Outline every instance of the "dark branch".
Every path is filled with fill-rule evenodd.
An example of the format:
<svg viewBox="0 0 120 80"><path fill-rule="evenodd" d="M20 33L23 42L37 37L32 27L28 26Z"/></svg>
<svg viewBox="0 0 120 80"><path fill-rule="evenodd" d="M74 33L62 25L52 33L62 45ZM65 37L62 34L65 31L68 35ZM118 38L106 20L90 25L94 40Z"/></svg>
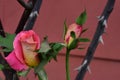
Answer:
<svg viewBox="0 0 120 80"><path fill-rule="evenodd" d="M26 23L29 16L31 12L31 10L26 10L24 11L19 23L17 28L15 32L17 34L21 31L23 30L25 23Z"/></svg>
<svg viewBox="0 0 120 80"><path fill-rule="evenodd" d="M15 32L16 34L23 30L23 28L26 28L24 30L28 30L32 29L37 17L36 15L31 17L30 15L31 15L35 12L37 11L38 13L42 2L42 0L32 0L33 5L34 7L33 8L29 10L25 9L25 10L22 16L17 28ZM30 2L31 0L28 1Z"/></svg>
<svg viewBox="0 0 120 80"><path fill-rule="evenodd" d="M91 43L89 47L88 48L87 52L82 64L86 61L87 61L81 68L81 69L77 75L75 80L83 80L86 72L87 70L88 65L89 65L93 58L94 53L99 43L99 39L102 34L104 33L105 27L104 23L103 22L109 18L107 17L109 17L111 12L112 12L114 6L115 0L108 0L108 1L104 10L101 16L101 19L103 16L103 20L102 18L99 22L95 33Z"/></svg>
<svg viewBox="0 0 120 80"><path fill-rule="evenodd" d="M33 9L28 19L28 21L26 25L24 26L24 30L31 30L33 27L36 20L37 16L39 12L42 1L43 0L37 0Z"/></svg>
<svg viewBox="0 0 120 80"><path fill-rule="evenodd" d="M35 22L37 16L34 17L33 15L31 18L30 14L33 14L30 12L35 12L35 11L39 12L40 6L42 2L42 0L39 0L35 1L37 0L32 0L32 3L34 7L30 8L29 9L29 5L28 7L25 2L22 0L17 0L19 1L23 1L23 3L21 3L24 7L25 5L25 10L20 21L18 26L15 32L16 34L23 30L24 26L25 26L26 22L28 22L24 30L31 29L32 29L33 26ZM11 68L9 69L4 69L2 70L4 75L5 75L5 80L19 80L18 75L17 77L16 71ZM0 22L0 35L4 37L5 37L5 35L2 24L1 19ZM2 55L1 53L0 56L0 64L7 65L8 65L6 61ZM6 56L10 53L4 53L4 56ZM30 5L30 3L27 4ZM32 23L32 25L29 24ZM30 2L31 0L28 1Z"/></svg>
<svg viewBox="0 0 120 80"><path fill-rule="evenodd" d="M4 75L5 75L5 80L19 80L17 74L16 76L16 71L12 69L4 69L2 70ZM1 20L0 21L0 35L4 37L5 37L5 33L3 28ZM5 59L4 58L0 52L0 64L7 65L7 63ZM8 56L8 53L4 53L4 55L7 54Z"/></svg>
<svg viewBox="0 0 120 80"><path fill-rule="evenodd" d="M19 23L15 32L16 34L23 30L24 27L28 19L31 12L33 8L33 7L31 9L25 9L23 13ZM37 0L32 0L32 2L33 6L35 5L36 1ZM30 2L31 2L31 0L27 1Z"/></svg>
<svg viewBox="0 0 120 80"><path fill-rule="evenodd" d="M16 0L26 9L32 9L33 5L31 1L27 3L23 0Z"/></svg>
<svg viewBox="0 0 120 80"><path fill-rule="evenodd" d="M5 37L5 35L3 27L1 20L0 18L0 35L4 37Z"/></svg>

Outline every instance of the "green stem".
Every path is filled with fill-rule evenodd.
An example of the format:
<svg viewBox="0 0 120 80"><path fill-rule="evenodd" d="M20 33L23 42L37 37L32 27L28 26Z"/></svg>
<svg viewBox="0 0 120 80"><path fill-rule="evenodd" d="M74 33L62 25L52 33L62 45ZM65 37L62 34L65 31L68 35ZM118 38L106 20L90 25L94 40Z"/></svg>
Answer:
<svg viewBox="0 0 120 80"><path fill-rule="evenodd" d="M66 80L70 80L70 76L69 63L69 58L70 50L68 48L66 51Z"/></svg>

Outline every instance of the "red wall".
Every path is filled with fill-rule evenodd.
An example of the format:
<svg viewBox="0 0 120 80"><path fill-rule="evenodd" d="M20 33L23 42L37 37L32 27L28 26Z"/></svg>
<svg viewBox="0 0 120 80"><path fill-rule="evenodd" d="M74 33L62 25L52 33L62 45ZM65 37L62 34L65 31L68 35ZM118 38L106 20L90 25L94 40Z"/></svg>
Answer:
<svg viewBox="0 0 120 80"><path fill-rule="evenodd" d="M62 37L63 29L63 23L66 18L67 20L67 24L69 25L74 22L75 18L86 8L88 14L88 18L86 23L84 26L85 28L89 28L89 30L82 36L89 37L91 40L92 38L94 33L97 25L98 20L97 17L98 16L102 13L104 7L107 1L107 0L60 0L43 0L43 2L41 8L40 13L35 24L34 29L40 36L41 40L44 36L48 35L49 36L48 38L50 42L54 41L59 42L57 41L61 42L63 41ZM119 28L120 23L118 19L120 19L119 10L119 5L120 1L118 0L116 0L116 3L113 11L109 19L108 24L108 28L106 29L107 33L103 35L104 43L104 45L100 44L97 49L95 53L95 57L97 57L97 59L94 59L90 66L91 70L92 70L92 74L87 74L85 78L85 80L119 80L119 76L120 72L119 68L120 66L120 45L119 47L120 41L119 33L120 35L120 26ZM18 4L17 0L7 1L9 0L0 0L0 17L2 21L5 31L12 33L14 32L22 14L23 10L23 8ZM65 80L65 76L64 59L65 59L64 55L64 50L59 54L63 54L58 56L58 62L52 61L45 67L48 74L49 80ZM75 80L74 79L77 73L78 72L73 69L80 65L80 63L82 60L81 55L85 55L86 50L80 51L76 50L71 53L72 54L77 56L71 56L70 60L71 64L71 80ZM30 80L34 80L30 77L33 77L33 75L31 74L29 74ZM90 44L88 43L87 42L86 47Z"/></svg>

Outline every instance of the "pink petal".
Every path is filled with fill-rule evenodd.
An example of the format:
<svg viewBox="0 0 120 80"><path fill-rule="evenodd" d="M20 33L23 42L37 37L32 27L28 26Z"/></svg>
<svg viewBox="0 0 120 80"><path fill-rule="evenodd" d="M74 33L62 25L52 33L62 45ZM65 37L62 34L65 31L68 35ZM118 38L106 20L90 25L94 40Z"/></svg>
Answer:
<svg viewBox="0 0 120 80"><path fill-rule="evenodd" d="M65 36L65 43L68 44L72 41L72 39L70 35L72 31L75 32L76 37L77 39L80 35L82 30L82 26L79 25L75 23L71 24L68 28L68 30Z"/></svg>
<svg viewBox="0 0 120 80"><path fill-rule="evenodd" d="M40 61L38 55L35 51L36 45L36 43L32 43L32 44L25 42L21 42L22 44L23 51L24 59L27 65L33 67L37 66L38 65Z"/></svg>
<svg viewBox="0 0 120 80"><path fill-rule="evenodd" d="M17 58L14 51L12 52L6 57L5 58L8 63L11 67L12 68L15 70L20 71L28 69L28 67L24 64L21 63Z"/></svg>
<svg viewBox="0 0 120 80"><path fill-rule="evenodd" d="M20 37L22 33L21 31L15 38L13 43L14 47L14 49L16 56L21 62L22 63L24 64L25 62L24 61L23 52L22 54L22 49L20 41Z"/></svg>
<svg viewBox="0 0 120 80"><path fill-rule="evenodd" d="M28 30L30 31L21 31L15 38L14 43L13 41L14 49L16 56L18 59L19 61L20 59L21 63L25 64L24 55L23 56L23 51L21 43L21 41L24 41L30 43L36 43L36 47L35 50L40 48L40 41L39 36L32 30ZM31 40L30 37L31 38L35 41L28 41Z"/></svg>
<svg viewBox="0 0 120 80"><path fill-rule="evenodd" d="M34 41L34 43L36 43L37 44L36 49L39 49L40 47L40 41L39 36L32 30L28 30L30 31L22 31L20 34L23 41L24 39L24 41L29 38L32 37Z"/></svg>
<svg viewBox="0 0 120 80"><path fill-rule="evenodd" d="M40 47L40 41L39 37L36 33L31 30L29 31L33 34L33 38L36 43L37 43L37 45L36 49L39 49Z"/></svg>

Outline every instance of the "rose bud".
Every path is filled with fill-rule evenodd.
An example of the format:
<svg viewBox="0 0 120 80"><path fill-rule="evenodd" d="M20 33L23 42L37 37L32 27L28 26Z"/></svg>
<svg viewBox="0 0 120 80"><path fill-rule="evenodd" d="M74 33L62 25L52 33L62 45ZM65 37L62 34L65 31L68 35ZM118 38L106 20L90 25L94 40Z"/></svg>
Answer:
<svg viewBox="0 0 120 80"><path fill-rule="evenodd" d="M78 39L80 36L82 32L82 26L85 23L87 16L86 10L81 13L80 16L76 19L76 22L72 24L68 27L68 29L66 28L66 24L65 24L65 32L66 33L64 38L65 40L64 41L68 49L73 49L76 48L76 47L79 41L78 41ZM66 31L67 30L67 31Z"/></svg>
<svg viewBox="0 0 120 80"><path fill-rule="evenodd" d="M74 23L69 26L65 36L65 43L69 49L71 46L71 48L74 47L72 48L76 47L77 41L77 40L79 37L82 31L82 26L79 25L75 23ZM72 37L71 34L73 31L73 35L76 37ZM70 45L73 44L75 45Z"/></svg>

